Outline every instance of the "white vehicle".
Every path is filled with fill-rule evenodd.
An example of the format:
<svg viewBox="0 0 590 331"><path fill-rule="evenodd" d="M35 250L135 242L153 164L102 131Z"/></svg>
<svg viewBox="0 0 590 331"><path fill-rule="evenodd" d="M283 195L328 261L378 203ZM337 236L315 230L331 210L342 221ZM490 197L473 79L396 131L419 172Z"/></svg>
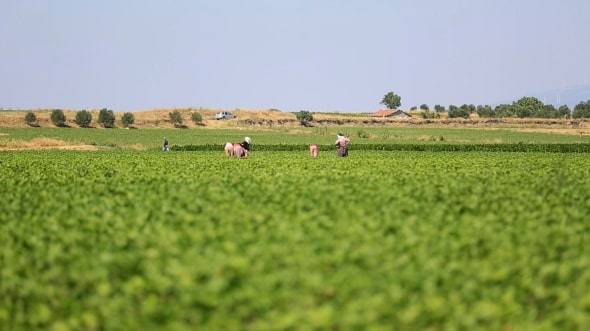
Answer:
<svg viewBox="0 0 590 331"><path fill-rule="evenodd" d="M223 111L221 112L217 112L215 116L215 117L217 120L224 119L231 119L236 117L235 115L229 112Z"/></svg>

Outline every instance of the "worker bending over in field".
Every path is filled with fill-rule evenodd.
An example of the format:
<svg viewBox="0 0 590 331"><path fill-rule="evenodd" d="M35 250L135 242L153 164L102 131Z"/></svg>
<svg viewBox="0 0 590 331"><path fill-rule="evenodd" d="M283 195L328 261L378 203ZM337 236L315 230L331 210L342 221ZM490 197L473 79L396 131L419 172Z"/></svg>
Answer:
<svg viewBox="0 0 590 331"><path fill-rule="evenodd" d="M340 157L344 157L348 156L348 144L350 143L350 139L346 137L342 133L338 133L337 135L337 139L335 143L337 149L336 150L336 156Z"/></svg>
<svg viewBox="0 0 590 331"><path fill-rule="evenodd" d="M224 149L226 156L232 156L234 155L233 148L233 143L229 142L228 142L224 145Z"/></svg>
<svg viewBox="0 0 590 331"><path fill-rule="evenodd" d="M240 143L233 143L227 142L224 146L224 150L227 156L246 157L248 157L249 153L251 140L249 137L245 137L244 141Z"/></svg>
<svg viewBox="0 0 590 331"><path fill-rule="evenodd" d="M317 157L319 152L318 145L316 144L310 144L310 155L313 157Z"/></svg>
<svg viewBox="0 0 590 331"><path fill-rule="evenodd" d="M250 137L245 137L244 140L240 145L244 150L244 157L248 157L249 155L250 145L251 141Z"/></svg>

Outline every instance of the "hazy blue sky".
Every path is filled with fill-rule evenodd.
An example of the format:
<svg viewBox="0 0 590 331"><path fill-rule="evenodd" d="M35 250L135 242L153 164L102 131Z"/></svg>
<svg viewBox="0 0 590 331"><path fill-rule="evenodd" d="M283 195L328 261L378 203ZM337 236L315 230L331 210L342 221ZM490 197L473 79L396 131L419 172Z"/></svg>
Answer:
<svg viewBox="0 0 590 331"><path fill-rule="evenodd" d="M2 0L0 4L0 108L108 108L117 111L130 111L164 107L275 108L287 111L375 111L385 94L391 91L401 96L402 110L425 103L430 106L468 103L487 104L502 100L516 100L527 94L587 83L590 72L590 0L229 0Z"/></svg>

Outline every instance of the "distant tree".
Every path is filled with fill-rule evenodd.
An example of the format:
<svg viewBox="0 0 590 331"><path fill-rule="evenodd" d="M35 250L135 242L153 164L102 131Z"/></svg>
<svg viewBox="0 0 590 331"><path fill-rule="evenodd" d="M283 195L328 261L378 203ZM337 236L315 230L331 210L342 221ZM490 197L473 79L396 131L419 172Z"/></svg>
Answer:
<svg viewBox="0 0 590 331"><path fill-rule="evenodd" d="M572 118L590 118L590 100L586 101L583 101L575 105L574 109L572 113Z"/></svg>
<svg viewBox="0 0 590 331"><path fill-rule="evenodd" d="M198 112L193 112L191 115L191 119L194 124L197 124L202 122L202 115Z"/></svg>
<svg viewBox="0 0 590 331"><path fill-rule="evenodd" d="M429 110L429 106L426 104L422 104L421 106L420 104L420 109L423 110L427 111Z"/></svg>
<svg viewBox="0 0 590 331"><path fill-rule="evenodd" d="M494 111L490 105L478 105L476 108L476 113L477 113L479 117L486 118L491 118L495 116L495 115Z"/></svg>
<svg viewBox="0 0 590 331"><path fill-rule="evenodd" d="M422 118L427 119L440 118L440 113L436 112L433 112L429 110L426 110L420 113L422 117Z"/></svg>
<svg viewBox="0 0 590 331"><path fill-rule="evenodd" d="M515 115L520 118L524 118L533 117L533 113L531 109L527 107L515 105L513 107Z"/></svg>
<svg viewBox="0 0 590 331"><path fill-rule="evenodd" d="M538 99L534 97L524 97L513 103L514 111L517 116L522 118L529 117L540 117L539 114L544 106L543 102Z"/></svg>
<svg viewBox="0 0 590 331"><path fill-rule="evenodd" d="M471 114L472 113L476 112L476 106L472 104L464 104L459 107L459 108Z"/></svg>
<svg viewBox="0 0 590 331"><path fill-rule="evenodd" d="M571 116L571 112L570 108L566 105L563 105L558 108L558 112L560 116L558 117L568 118Z"/></svg>
<svg viewBox="0 0 590 331"><path fill-rule="evenodd" d="M301 121L299 122L304 126L309 126L309 124L312 120L313 122L313 116L311 112L303 110L299 111L300 112L295 113L297 120Z"/></svg>
<svg viewBox="0 0 590 331"><path fill-rule="evenodd" d="M537 117L542 118L559 118L561 117L558 111L553 105L549 104L548 105L544 105L542 109L537 113Z"/></svg>
<svg viewBox="0 0 590 331"><path fill-rule="evenodd" d="M126 112L122 115L121 120L122 124L127 128L131 125L133 124L135 119L133 114L129 112Z"/></svg>
<svg viewBox="0 0 590 331"><path fill-rule="evenodd" d="M459 105L459 109L460 109L469 113L470 111L469 105L468 104L464 104L460 106Z"/></svg>
<svg viewBox="0 0 590 331"><path fill-rule="evenodd" d="M53 109L50 115L50 119L54 125L59 126L57 127L65 126L66 121L66 117L62 109Z"/></svg>
<svg viewBox="0 0 590 331"><path fill-rule="evenodd" d="M174 111L169 113L169 119L172 124L176 127L182 127L183 123L183 119L181 114L178 110L174 110Z"/></svg>
<svg viewBox="0 0 590 331"><path fill-rule="evenodd" d="M434 107L435 111L438 112L443 112L445 111L445 107L438 104L437 103Z"/></svg>
<svg viewBox="0 0 590 331"><path fill-rule="evenodd" d="M32 126L36 124L37 120L37 118L33 111L28 111L25 115L25 121L27 124Z"/></svg>
<svg viewBox="0 0 590 331"><path fill-rule="evenodd" d="M448 109L449 111L453 111L458 109L458 107L452 104L450 105L449 105Z"/></svg>
<svg viewBox="0 0 590 331"><path fill-rule="evenodd" d="M104 108L99 111L99 114L97 122L106 128L110 128L114 127L115 121L115 116L113 111L105 108Z"/></svg>
<svg viewBox="0 0 590 331"><path fill-rule="evenodd" d="M504 104L500 104L495 107L494 112L497 118L507 118L514 117L515 115L514 109L512 105Z"/></svg>
<svg viewBox="0 0 590 331"><path fill-rule="evenodd" d="M413 106L409 109L412 111L416 111L417 110L417 106Z"/></svg>
<svg viewBox="0 0 590 331"><path fill-rule="evenodd" d="M464 107L459 107L461 108L454 107L452 110L450 106L449 108L448 117L451 118L460 118L458 117L465 118L469 118L470 116L470 114L468 108Z"/></svg>
<svg viewBox="0 0 590 331"><path fill-rule="evenodd" d="M88 127L90 124L92 119L92 115L89 111L85 110L81 110L76 113L76 114L74 122L80 126L81 127Z"/></svg>
<svg viewBox="0 0 590 331"><path fill-rule="evenodd" d="M388 109L396 109L396 108L401 106L401 97L398 95L392 92L388 92L383 98L381 102L379 103L388 107Z"/></svg>

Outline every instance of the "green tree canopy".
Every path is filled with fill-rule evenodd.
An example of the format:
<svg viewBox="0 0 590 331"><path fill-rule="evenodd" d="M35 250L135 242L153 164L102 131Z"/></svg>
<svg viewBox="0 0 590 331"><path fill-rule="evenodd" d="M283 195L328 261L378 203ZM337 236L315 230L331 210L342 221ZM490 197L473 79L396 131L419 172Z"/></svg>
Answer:
<svg viewBox="0 0 590 331"><path fill-rule="evenodd" d="M583 101L576 105L572 113L572 117L575 118L590 118L590 100L586 101Z"/></svg>
<svg viewBox="0 0 590 331"><path fill-rule="evenodd" d="M464 107L458 107L460 108L455 107L451 109L451 107L449 107L448 117L451 118L460 118L458 117L464 118L468 118L470 117L470 113L468 109Z"/></svg>
<svg viewBox="0 0 590 331"><path fill-rule="evenodd" d="M567 117L571 116L571 112L570 108L566 105L563 105L558 108L558 112L561 118L562 117Z"/></svg>
<svg viewBox="0 0 590 331"><path fill-rule="evenodd" d="M477 113L479 117L486 118L490 118L495 116L495 115L494 111L490 105L478 105L476 108L476 113Z"/></svg>
<svg viewBox="0 0 590 331"><path fill-rule="evenodd" d="M384 105L390 109L396 109L396 108L401 106L401 97L398 95L392 92L388 92L383 98L381 102L379 103Z"/></svg>
<svg viewBox="0 0 590 331"><path fill-rule="evenodd" d="M76 113L75 120L74 120L76 124L77 124L81 127L88 127L90 124L92 120L92 115L89 111L85 110L81 110Z"/></svg>
<svg viewBox="0 0 590 331"><path fill-rule="evenodd" d="M544 107L544 103L538 99L534 97L524 97L513 103L513 105L516 116L523 118L526 117L540 117L540 113L541 113Z"/></svg>
<svg viewBox="0 0 590 331"><path fill-rule="evenodd" d="M99 116L97 122L106 128L110 128L114 127L115 119L114 111L104 108L99 111Z"/></svg>
<svg viewBox="0 0 590 331"><path fill-rule="evenodd" d="M495 116L499 118L507 118L514 117L515 115L513 106L508 104L499 104L501 105L497 105L494 109Z"/></svg>
<svg viewBox="0 0 590 331"><path fill-rule="evenodd" d="M311 112L303 110L300 111L296 113L295 113L297 120L299 120L302 125L307 126L308 126L311 121L313 121L313 116Z"/></svg>
<svg viewBox="0 0 590 331"><path fill-rule="evenodd" d="M65 126L66 121L66 117L62 109L54 109L51 111L50 118L50 119L54 125L59 126Z"/></svg>
<svg viewBox="0 0 590 331"><path fill-rule="evenodd" d="M125 112L122 116L121 121L122 123L126 128L133 124L135 119L133 114L129 112Z"/></svg>
<svg viewBox="0 0 590 331"><path fill-rule="evenodd" d="M33 111L28 111L25 115L25 122L29 125L35 125L37 121L37 118Z"/></svg>
<svg viewBox="0 0 590 331"><path fill-rule="evenodd" d="M560 116L559 112L558 111L553 105L549 104L545 105L544 105L542 109L537 113L537 117L542 118L559 118Z"/></svg>
<svg viewBox="0 0 590 331"><path fill-rule="evenodd" d="M181 127L183 124L183 119L181 114L178 110L174 110L174 111L169 113L169 118L171 123L176 127Z"/></svg>
<svg viewBox="0 0 590 331"><path fill-rule="evenodd" d="M195 125L202 122L202 115L198 112L193 112L191 115L191 119Z"/></svg>

